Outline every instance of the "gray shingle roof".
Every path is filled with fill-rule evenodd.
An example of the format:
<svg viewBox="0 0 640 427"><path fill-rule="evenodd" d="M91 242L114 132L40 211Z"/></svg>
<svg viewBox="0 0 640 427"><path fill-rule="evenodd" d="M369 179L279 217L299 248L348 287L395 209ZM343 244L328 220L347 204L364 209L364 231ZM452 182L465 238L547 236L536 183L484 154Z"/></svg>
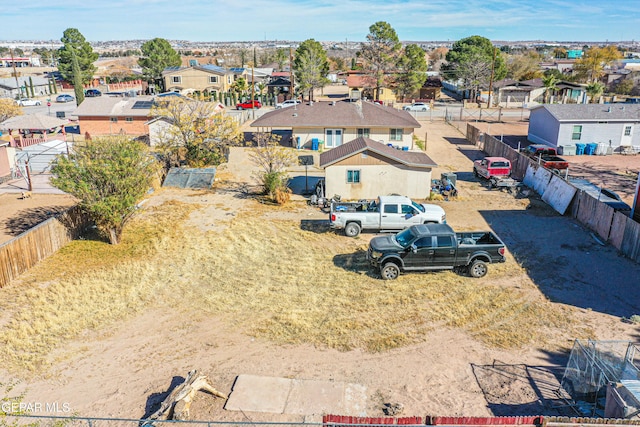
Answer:
<svg viewBox="0 0 640 427"><path fill-rule="evenodd" d="M154 97L150 96L124 97L100 96L102 97L94 97L86 98L76 110L71 114L81 117L93 116L108 117L119 117L123 116L136 117L149 117L149 113L151 109L150 104L148 108L131 108L138 102L153 101Z"/></svg>
<svg viewBox="0 0 640 427"><path fill-rule="evenodd" d="M636 121L640 120L640 105L617 103L619 104L560 104L544 105L536 107L532 110L543 108L559 121L618 121Z"/></svg>
<svg viewBox="0 0 640 427"><path fill-rule="evenodd" d="M358 102L340 101L332 102L320 101L322 102L304 103L300 104L296 107L285 108L266 113L251 124L252 127L334 127L373 128L379 127L390 128L417 128L421 126L414 117L408 112L368 102Z"/></svg>
<svg viewBox="0 0 640 427"><path fill-rule="evenodd" d="M370 151L378 154L389 159L411 167L426 168L437 167L437 164L428 156L424 152L406 151L399 150L368 138L360 137L355 139L323 153L320 156L320 167L324 168L344 159L363 152Z"/></svg>

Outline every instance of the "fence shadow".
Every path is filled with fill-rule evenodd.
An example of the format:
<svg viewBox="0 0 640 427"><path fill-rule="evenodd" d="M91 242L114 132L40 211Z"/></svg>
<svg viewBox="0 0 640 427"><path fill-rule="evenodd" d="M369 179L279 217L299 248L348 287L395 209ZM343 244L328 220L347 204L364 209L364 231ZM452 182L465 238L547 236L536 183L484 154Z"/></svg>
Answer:
<svg viewBox="0 0 640 427"><path fill-rule="evenodd" d="M8 234L16 236L26 231L50 218L59 214L69 209L69 206L46 206L26 209L18 211L14 217L8 219L4 224Z"/></svg>

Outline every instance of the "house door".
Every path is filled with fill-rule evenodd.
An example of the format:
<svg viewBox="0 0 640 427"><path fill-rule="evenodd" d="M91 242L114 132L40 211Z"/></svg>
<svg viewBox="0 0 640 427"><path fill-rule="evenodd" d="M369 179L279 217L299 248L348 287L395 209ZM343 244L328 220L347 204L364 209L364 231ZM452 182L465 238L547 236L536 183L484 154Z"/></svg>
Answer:
<svg viewBox="0 0 640 427"><path fill-rule="evenodd" d="M629 124L625 124L624 126L623 124L623 133L621 137L620 144L622 146L628 146L632 145L633 125Z"/></svg>
<svg viewBox="0 0 640 427"><path fill-rule="evenodd" d="M333 148L342 145L343 134L342 133L342 129L325 129L325 148Z"/></svg>

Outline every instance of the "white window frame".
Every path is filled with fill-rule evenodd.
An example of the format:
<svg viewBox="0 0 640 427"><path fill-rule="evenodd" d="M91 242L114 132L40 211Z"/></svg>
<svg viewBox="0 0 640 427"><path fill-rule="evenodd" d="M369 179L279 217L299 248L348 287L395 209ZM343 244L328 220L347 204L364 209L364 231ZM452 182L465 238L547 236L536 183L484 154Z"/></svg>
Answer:
<svg viewBox="0 0 640 427"><path fill-rule="evenodd" d="M182 76L171 76L171 82L174 84L181 84L182 82Z"/></svg>
<svg viewBox="0 0 640 427"><path fill-rule="evenodd" d="M344 130L341 128L332 128L328 129L325 129L325 148L333 148L342 145L344 136Z"/></svg>
<svg viewBox="0 0 640 427"><path fill-rule="evenodd" d="M389 140L392 141L402 141L403 139L403 129L401 128L392 128L390 129Z"/></svg>
<svg viewBox="0 0 640 427"><path fill-rule="evenodd" d="M218 76L209 76L209 83L218 83Z"/></svg>
<svg viewBox="0 0 640 427"><path fill-rule="evenodd" d="M583 129L583 126L581 125L573 125L572 128L572 133L571 140L574 141L580 141Z"/></svg>
<svg viewBox="0 0 640 427"><path fill-rule="evenodd" d="M361 183L361 170L359 169L348 169L346 172L346 180L347 184L357 184Z"/></svg>
<svg viewBox="0 0 640 427"><path fill-rule="evenodd" d="M356 130L357 137L371 138L370 137L370 128L357 128L357 132Z"/></svg>

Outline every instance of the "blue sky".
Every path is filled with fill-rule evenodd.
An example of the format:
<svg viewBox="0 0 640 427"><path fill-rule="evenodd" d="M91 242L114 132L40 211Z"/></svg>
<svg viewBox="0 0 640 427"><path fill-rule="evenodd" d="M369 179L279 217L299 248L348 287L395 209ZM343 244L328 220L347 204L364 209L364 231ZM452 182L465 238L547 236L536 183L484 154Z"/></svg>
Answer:
<svg viewBox="0 0 640 427"><path fill-rule="evenodd" d="M396 31L400 39L405 41L456 40L472 35L480 35L493 40L603 41L640 40L640 8L637 0L493 0L236 0L0 0L0 16L2 20L1 40L59 40L65 28L77 28L90 41L162 38L197 41L303 40L311 38L324 41L364 41L370 25L378 21L387 21Z"/></svg>

